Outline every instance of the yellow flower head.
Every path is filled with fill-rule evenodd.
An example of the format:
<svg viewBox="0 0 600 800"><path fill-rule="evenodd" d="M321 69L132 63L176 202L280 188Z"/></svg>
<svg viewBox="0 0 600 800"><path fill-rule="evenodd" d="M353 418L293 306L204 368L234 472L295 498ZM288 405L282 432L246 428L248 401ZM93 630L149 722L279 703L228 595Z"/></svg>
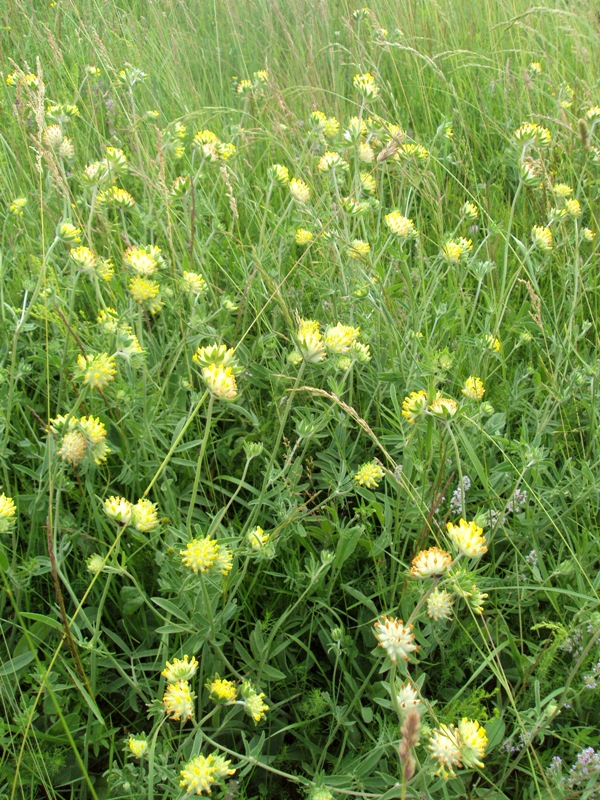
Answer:
<svg viewBox="0 0 600 800"><path fill-rule="evenodd" d="M485 339L487 347L494 352L499 352L501 348L501 344L498 338L494 337L492 334L488 334Z"/></svg>
<svg viewBox="0 0 600 800"><path fill-rule="evenodd" d="M246 538L252 550L259 551L267 544L270 538L270 534L265 533L261 526L257 526L247 533Z"/></svg>
<svg viewBox="0 0 600 800"><path fill-rule="evenodd" d="M207 386L211 392L216 398L224 400L232 400L236 398L237 394L237 386L235 376L231 367L218 364L210 364L202 369L202 376Z"/></svg>
<svg viewBox="0 0 600 800"><path fill-rule="evenodd" d="M548 146L551 140L551 134L548 129L537 124L528 122L520 126L514 133L515 138L520 144L527 145L533 145L538 148L542 148Z"/></svg>
<svg viewBox="0 0 600 800"><path fill-rule="evenodd" d="M0 533L6 533L13 527L16 521L16 507L12 498L6 496L3 492L0 496Z"/></svg>
<svg viewBox="0 0 600 800"><path fill-rule="evenodd" d="M393 617L384 616L375 622L375 635L379 644L386 652L391 662L395 664L399 658L408 661L412 653L418 650L418 646L415 642L415 637L412 631L412 625L404 625L403 620L397 620Z"/></svg>
<svg viewBox="0 0 600 800"><path fill-rule="evenodd" d="M302 228L298 228L295 233L295 241L297 245L303 246L307 245L313 238L313 233L309 230Z"/></svg>
<svg viewBox="0 0 600 800"><path fill-rule="evenodd" d="M450 554L436 546L426 550L422 550L413 558L410 573L413 577L423 578L427 578L444 574L451 567L453 559Z"/></svg>
<svg viewBox="0 0 600 800"><path fill-rule="evenodd" d="M531 62L529 65L528 70L531 76L536 75L538 75L542 73L542 66L540 62Z"/></svg>
<svg viewBox="0 0 600 800"><path fill-rule="evenodd" d="M437 773L441 775L446 781L450 776L455 777L456 774L453 768L462 766L462 759L460 747L460 738L458 730L455 725L447 725L443 724L433 731L429 741L428 748L434 758L438 760L439 766Z"/></svg>
<svg viewBox="0 0 600 800"><path fill-rule="evenodd" d="M429 151L423 145L414 143L406 143L399 146L397 153L397 157L412 158L418 161L425 161L429 156Z"/></svg>
<svg viewBox="0 0 600 800"><path fill-rule="evenodd" d="M188 292L195 297L198 297L206 293L208 287L204 278L200 273L184 271L183 274L183 285Z"/></svg>
<svg viewBox="0 0 600 800"><path fill-rule="evenodd" d="M132 504L123 497L112 496L104 500L103 507L104 511L109 518L122 525L127 525L131 521L132 509Z"/></svg>
<svg viewBox="0 0 600 800"><path fill-rule="evenodd" d="M472 221L476 221L479 215L479 210L477 206L471 202L467 201L463 204L461 211L463 217L468 220Z"/></svg>
<svg viewBox="0 0 600 800"><path fill-rule="evenodd" d="M126 267L130 267L138 275L149 276L156 272L160 266L164 266L164 261L160 248L154 245L150 245L145 247L135 245L127 248L123 255L123 262Z"/></svg>
<svg viewBox="0 0 600 800"><path fill-rule="evenodd" d="M326 151L319 161L317 167L322 173L334 172L337 170L342 171L346 171L349 167L348 163L344 160L340 154L334 151Z"/></svg>
<svg viewBox="0 0 600 800"><path fill-rule="evenodd" d="M357 153L359 160L366 164L372 164L375 160L375 152L372 146L367 142L359 142L357 149Z"/></svg>
<svg viewBox="0 0 600 800"><path fill-rule="evenodd" d="M443 247L443 254L445 259L450 263L459 263L465 253L460 243L452 240L446 243Z"/></svg>
<svg viewBox="0 0 600 800"><path fill-rule="evenodd" d="M168 683L176 683L179 681L190 681L195 674L198 668L198 660L194 657L189 659L188 655L184 655L182 659L175 658L172 663L167 660L165 668L160 674L165 677Z"/></svg>
<svg viewBox="0 0 600 800"><path fill-rule="evenodd" d="M129 290L132 298L135 302L148 305L153 303L159 298L160 288L159 284L153 280L147 280L139 276L134 276L129 283Z"/></svg>
<svg viewBox="0 0 600 800"><path fill-rule="evenodd" d="M148 750L148 743L145 738L130 736L128 740L128 747L129 751L133 756L137 758L141 758L145 755Z"/></svg>
<svg viewBox="0 0 600 800"><path fill-rule="evenodd" d="M353 79L353 85L364 98L375 99L379 94L379 89L376 84L374 76L368 72L363 74L356 74Z"/></svg>
<svg viewBox="0 0 600 800"><path fill-rule="evenodd" d="M360 466L354 477L355 482L359 485L373 490L379 486L379 481L383 478L385 473L381 466L374 462L369 462Z"/></svg>
<svg viewBox="0 0 600 800"><path fill-rule="evenodd" d="M414 238L419 234L415 228L413 221L401 215L399 211L393 211L385 216L385 220L386 224L392 233L402 239L409 239Z"/></svg>
<svg viewBox="0 0 600 800"><path fill-rule="evenodd" d="M105 441L106 437L106 429L102 422L97 418L91 416L78 418L61 415L51 421L50 425L53 432L62 436L61 446L58 450L58 455L65 461L74 466L81 464L86 458L98 465L106 460L110 450Z"/></svg>
<svg viewBox="0 0 600 800"><path fill-rule="evenodd" d="M194 716L194 706L195 694L191 691L188 681L182 680L175 683L169 683L163 697L163 703L167 717L183 723Z"/></svg>
<svg viewBox="0 0 600 800"><path fill-rule="evenodd" d="M429 412L438 417L445 419L450 419L456 415L458 408L458 404L453 398L445 397L438 395L429 406Z"/></svg>
<svg viewBox="0 0 600 800"><path fill-rule="evenodd" d="M86 246L79 246L70 250L70 256L80 270L89 274L93 274L95 270L98 261L98 257Z"/></svg>
<svg viewBox="0 0 600 800"><path fill-rule="evenodd" d="M264 719L269 708L267 704L263 702L264 693L258 693L249 681L243 681L241 689L241 694L244 700L246 712L251 716L253 720L257 723Z"/></svg>
<svg viewBox="0 0 600 800"><path fill-rule="evenodd" d="M288 185L290 181L289 172L288 168L280 164L273 164L269 169L269 171L273 180L281 185Z"/></svg>
<svg viewBox="0 0 600 800"><path fill-rule="evenodd" d="M402 406L402 414L410 424L414 424L420 419L424 417L427 411L428 405L427 392L420 390L409 394L404 400Z"/></svg>
<svg viewBox="0 0 600 800"><path fill-rule="evenodd" d="M566 184L562 183L552 185L552 192L558 197L564 199L571 197L573 194L573 189Z"/></svg>
<svg viewBox="0 0 600 800"><path fill-rule="evenodd" d="M205 685L209 691L211 699L218 703L232 703L236 701L237 697L237 691L236 684L230 680L222 679L217 674L216 678Z"/></svg>
<svg viewBox="0 0 600 800"><path fill-rule="evenodd" d="M365 258L369 253L371 249L370 244L366 241L359 239L354 239L350 244L348 248L348 254L350 258L354 259L358 259Z"/></svg>
<svg viewBox="0 0 600 800"><path fill-rule="evenodd" d="M290 193L296 201L302 204L308 204L310 197L310 190L307 184L302 180L298 178L292 178L289 184Z"/></svg>
<svg viewBox="0 0 600 800"><path fill-rule="evenodd" d="M235 773L235 769L229 769L231 762L216 752L208 756L198 755L191 759L180 772L181 780L179 786L185 788L187 795L196 794L196 795L211 794L211 787L218 781L222 781Z"/></svg>
<svg viewBox="0 0 600 800"><path fill-rule="evenodd" d="M325 332L325 345L328 351L335 354L340 355L348 354L357 340L360 334L360 329L338 323L336 326L328 327Z"/></svg>
<svg viewBox="0 0 600 800"><path fill-rule="evenodd" d="M146 532L151 530L158 525L158 516L155 504L147 499L143 498L131 507L131 524L139 531Z"/></svg>
<svg viewBox="0 0 600 800"><path fill-rule="evenodd" d="M201 539L194 539L186 545L185 550L181 550L180 553L184 566L191 569L194 573L203 572L207 572L216 562L219 552L219 546L217 541L207 536Z"/></svg>
<svg viewBox="0 0 600 800"><path fill-rule="evenodd" d="M427 597L427 614L435 622L450 619L452 615L453 599L452 594L444 589L441 590L437 588Z"/></svg>
<svg viewBox="0 0 600 800"><path fill-rule="evenodd" d="M27 204L27 197L18 197L13 200L9 207L9 212L14 216L23 216L23 210Z"/></svg>
<svg viewBox="0 0 600 800"><path fill-rule="evenodd" d="M325 343L319 329L319 322L312 320L305 320L301 319L297 334L297 339L298 349L303 359L309 363L319 363L326 357Z"/></svg>
<svg viewBox="0 0 600 800"><path fill-rule="evenodd" d="M44 132L43 137L43 142L45 146L56 151L59 148L64 138L61 126L56 124L47 127Z"/></svg>
<svg viewBox="0 0 600 800"><path fill-rule="evenodd" d="M531 233L532 242L537 249L544 251L550 251L553 246L553 239L551 229L545 226L533 226Z"/></svg>
<svg viewBox="0 0 600 800"><path fill-rule="evenodd" d="M565 209L567 214L572 217L575 218L580 216L582 212L580 202L576 199L572 198L565 201Z"/></svg>
<svg viewBox="0 0 600 800"><path fill-rule="evenodd" d="M348 126L344 132L343 136L348 142L357 142L361 136L366 136L368 131L367 130L366 122L362 119L356 116L352 116L348 122Z"/></svg>
<svg viewBox="0 0 600 800"><path fill-rule="evenodd" d="M89 354L85 356L79 355L77 361L77 369L79 373L83 378L84 384L88 385L92 388L103 389L112 381L117 373L115 358L104 353L93 355Z"/></svg>
<svg viewBox="0 0 600 800"><path fill-rule="evenodd" d="M458 725L458 731L460 738L461 757L464 767L469 768L476 767L483 768L484 764L481 760L484 756L488 741L485 730L478 721L466 718L462 718Z"/></svg>
<svg viewBox="0 0 600 800"><path fill-rule="evenodd" d="M361 187L364 192L368 194L373 195L376 193L377 187L375 179L371 173L365 172L360 174Z"/></svg>
<svg viewBox="0 0 600 800"><path fill-rule="evenodd" d="M485 391L484 385L480 377L469 376L465 382L465 386L462 390L462 394L471 399L482 401Z"/></svg>
<svg viewBox="0 0 600 800"><path fill-rule="evenodd" d="M57 236L64 242L77 244L81 242L81 235L82 231L71 223L69 222L62 222L57 229Z"/></svg>
<svg viewBox="0 0 600 800"><path fill-rule="evenodd" d="M448 522L446 526L449 538L452 543L461 554L468 557L477 557L483 555L487 550L485 537L483 534L483 529L473 521L469 522L461 518L458 525Z"/></svg>
<svg viewBox="0 0 600 800"><path fill-rule="evenodd" d="M118 208L132 208L135 204L135 200L131 194L124 189L114 185L98 193L97 198L97 203L99 207L108 206L114 206Z"/></svg>
<svg viewBox="0 0 600 800"><path fill-rule="evenodd" d="M315 110L311 112L309 119L312 127L314 131L318 132L322 132L324 128L327 118L323 112L319 110Z"/></svg>
<svg viewBox="0 0 600 800"><path fill-rule="evenodd" d="M323 135L328 139L332 139L336 137L339 132L340 128L340 124L336 117L332 116L333 117L328 117L323 127Z"/></svg>

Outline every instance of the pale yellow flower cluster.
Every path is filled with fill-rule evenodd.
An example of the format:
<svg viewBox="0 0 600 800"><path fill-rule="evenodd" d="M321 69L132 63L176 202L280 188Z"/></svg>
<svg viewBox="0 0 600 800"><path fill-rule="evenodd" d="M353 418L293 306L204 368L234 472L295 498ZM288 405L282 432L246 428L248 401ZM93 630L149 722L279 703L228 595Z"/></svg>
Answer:
<svg viewBox="0 0 600 800"><path fill-rule="evenodd" d="M192 539L186 546L184 550L179 550L184 566L196 573L218 573L226 575L232 570L233 558L231 551L227 546L219 544L217 540L213 539L209 536Z"/></svg>
<svg viewBox="0 0 600 800"><path fill-rule="evenodd" d="M459 239L448 241L443 247L443 254L446 261L452 264L456 264L464 260L467 255L472 251L472 240L461 237Z"/></svg>
<svg viewBox="0 0 600 800"><path fill-rule="evenodd" d="M386 652L391 662L395 664L398 659L408 661L412 655L418 650L412 625L404 625L403 621L392 617L383 616L375 622L375 635L379 644Z"/></svg>
<svg viewBox="0 0 600 800"><path fill-rule="evenodd" d="M77 359L77 374L83 378L84 384L89 386L94 389L104 389L114 378L117 373L116 364L114 356L110 356L106 353L101 353L96 355L90 354L85 355L80 354Z"/></svg>
<svg viewBox="0 0 600 800"><path fill-rule="evenodd" d="M301 319L299 325L296 336L296 350L291 356L292 361L299 361L303 360L308 363L318 363L324 360L328 353L336 359L336 367L343 369L349 369L355 361L366 364L370 359L370 351L368 346L358 341L360 334L359 328L338 323L334 326L328 326L322 335L319 321Z"/></svg>
<svg viewBox="0 0 600 800"><path fill-rule="evenodd" d="M446 780L456 775L455 768L463 766L467 768L477 767L484 768L483 760L488 741L485 730L478 721L462 718L458 725L441 725L432 732L428 747L432 755L439 763L438 773Z"/></svg>
<svg viewBox="0 0 600 800"><path fill-rule="evenodd" d="M198 347L192 359L200 368L202 376L208 388L214 397L223 400L232 400L236 398L238 393L235 374L239 374L244 370L237 361L233 348L228 348L224 345L215 344L203 347Z"/></svg>
<svg viewBox="0 0 600 800"><path fill-rule="evenodd" d="M361 465L354 476L354 481L359 485L371 489L377 488L385 473L382 467L373 461Z"/></svg>
<svg viewBox="0 0 600 800"><path fill-rule="evenodd" d="M200 130L195 135L192 142L192 146L196 151L200 153L207 162L225 162L237 153L234 143L221 141L217 135L211 130Z"/></svg>
<svg viewBox="0 0 600 800"><path fill-rule="evenodd" d="M176 683L179 681L190 681L196 673L198 668L198 661L194 656L190 659L188 655L184 655L182 659L174 658L172 662L167 661L166 665L161 674L167 681L167 683Z"/></svg>
<svg viewBox="0 0 600 800"><path fill-rule="evenodd" d="M131 525L137 530L143 532L148 532L157 526L159 522L156 505L147 499L142 497L135 505L121 496L111 496L105 500L103 505L104 511L108 517L117 523L124 526Z"/></svg>
<svg viewBox="0 0 600 800"><path fill-rule="evenodd" d="M16 521L16 506L12 498L7 496L4 492L0 496L0 533L7 533L12 529Z"/></svg>
<svg viewBox="0 0 600 800"><path fill-rule="evenodd" d="M181 777L180 786L186 790L186 795L196 794L201 795L205 793L209 795L216 784L223 784L224 780L235 774L236 770L230 768L231 761L226 759L216 751L207 756L198 755L189 760L180 773Z"/></svg>
<svg viewBox="0 0 600 800"><path fill-rule="evenodd" d="M104 425L99 419L92 416L84 416L79 418L67 415L60 415L50 421L50 429L58 438L59 446L57 452L62 460L73 466L83 465L85 461L98 465L105 461L111 451L106 442L106 430Z"/></svg>
<svg viewBox="0 0 600 800"><path fill-rule="evenodd" d="M194 716L194 703L196 695L191 689L189 683L185 680L181 680L176 682L168 684L163 697L163 703L167 717L179 722L184 723Z"/></svg>

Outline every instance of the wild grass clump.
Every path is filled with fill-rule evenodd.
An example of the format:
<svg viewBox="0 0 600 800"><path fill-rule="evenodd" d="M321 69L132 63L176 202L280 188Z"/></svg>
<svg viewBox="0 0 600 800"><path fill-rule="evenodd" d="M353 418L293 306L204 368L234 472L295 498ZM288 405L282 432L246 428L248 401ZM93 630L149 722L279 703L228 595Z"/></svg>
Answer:
<svg viewBox="0 0 600 800"><path fill-rule="evenodd" d="M403 9L381 0L367 8L308 3L131 2L126 6L62 0L32 9L18 1L1 11L0 168L0 558L2 633L0 640L0 797L182 798L200 794L224 798L592 798L600 795L599 712L600 657L597 393L599 375L597 198L600 185L600 107L597 23L588 2L546 5L449 3Z"/></svg>

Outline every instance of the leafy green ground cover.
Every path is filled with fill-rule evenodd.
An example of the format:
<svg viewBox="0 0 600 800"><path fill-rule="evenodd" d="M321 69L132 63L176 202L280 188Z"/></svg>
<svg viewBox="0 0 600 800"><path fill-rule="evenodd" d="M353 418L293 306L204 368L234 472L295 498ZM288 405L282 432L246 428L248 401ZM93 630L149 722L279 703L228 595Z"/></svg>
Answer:
<svg viewBox="0 0 600 800"><path fill-rule="evenodd" d="M0 797L182 798L196 794L225 798L591 798L600 796L598 684L600 680L598 404L598 199L600 164L599 16L593 2L397 3L378 0L368 8L304 0L27 3L19 0L0 9L0 326L0 615Z"/></svg>

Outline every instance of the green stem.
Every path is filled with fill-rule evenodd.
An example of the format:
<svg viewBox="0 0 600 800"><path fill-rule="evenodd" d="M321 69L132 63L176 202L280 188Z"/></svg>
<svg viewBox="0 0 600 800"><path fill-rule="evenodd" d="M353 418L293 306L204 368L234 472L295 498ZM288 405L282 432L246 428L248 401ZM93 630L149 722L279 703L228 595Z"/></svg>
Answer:
<svg viewBox="0 0 600 800"><path fill-rule="evenodd" d="M190 502L186 524L186 530L190 538L192 538L191 527L194 508L198 490L204 457L208 440L212 417L212 412L214 404L214 397L211 393L208 406L204 432L200 448Z"/></svg>
<svg viewBox="0 0 600 800"><path fill-rule="evenodd" d="M208 390L206 390L195 406L183 427L173 442L169 450L152 479L143 493L142 498L146 497L159 477L161 475L184 436L187 430L196 417L205 400L208 395Z"/></svg>

